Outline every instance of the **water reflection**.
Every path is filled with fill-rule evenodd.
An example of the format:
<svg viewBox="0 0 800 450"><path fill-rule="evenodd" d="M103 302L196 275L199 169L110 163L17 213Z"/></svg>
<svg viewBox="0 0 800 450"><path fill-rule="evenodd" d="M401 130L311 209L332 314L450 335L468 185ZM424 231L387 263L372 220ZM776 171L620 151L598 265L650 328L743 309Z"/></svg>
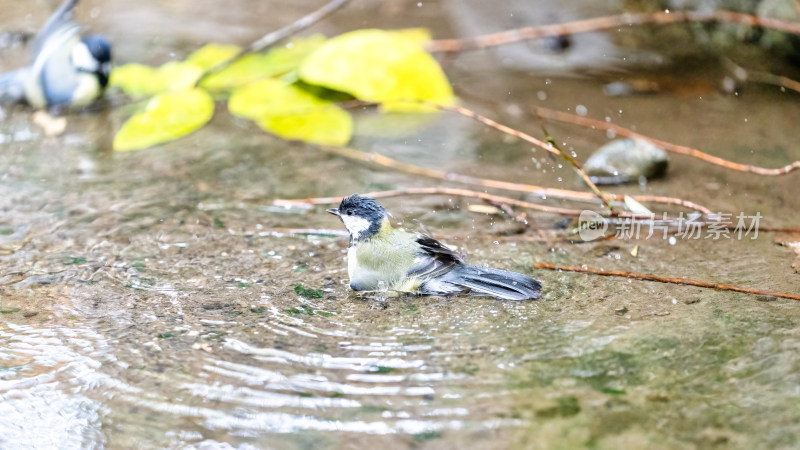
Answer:
<svg viewBox="0 0 800 450"><path fill-rule="evenodd" d="M128 387L104 374L100 369L103 364L115 364L115 360L109 351L109 344L103 336L91 330L61 327L43 328L7 323L0 325L0 418L0 447L5 449L24 448L58 448L71 449L100 448L105 442L102 425L106 408L101 400L91 397L101 391L110 397L116 391L136 392L135 388Z"/></svg>

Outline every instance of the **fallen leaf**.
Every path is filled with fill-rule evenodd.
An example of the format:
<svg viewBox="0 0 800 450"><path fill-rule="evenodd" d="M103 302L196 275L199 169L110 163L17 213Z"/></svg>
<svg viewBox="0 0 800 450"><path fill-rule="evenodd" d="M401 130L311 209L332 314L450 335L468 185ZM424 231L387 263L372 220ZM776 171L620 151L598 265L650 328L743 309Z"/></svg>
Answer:
<svg viewBox="0 0 800 450"><path fill-rule="evenodd" d="M385 110L432 110L416 102L402 102L402 100L423 100L451 106L455 101L451 87L442 69L432 56L425 51L419 37L419 31L412 32L402 31L397 32L372 29L349 32L328 40L304 60L299 70L300 78L305 82L348 93L361 100L381 103Z"/></svg>
<svg viewBox="0 0 800 450"><path fill-rule="evenodd" d="M204 71L206 71L237 55L242 49L235 45L212 44L208 44L192 53L186 60L186 62L194 65Z"/></svg>
<svg viewBox="0 0 800 450"><path fill-rule="evenodd" d="M128 64L117 67L111 72L110 85L118 87L131 97L139 98L151 96L163 92L185 90L192 88L203 73L203 69L194 64L186 62L177 62L173 61L156 68L140 64Z"/></svg>
<svg viewBox="0 0 800 450"><path fill-rule="evenodd" d="M114 138L113 147L115 151L125 151L141 149L173 140L186 135L205 125L213 117L214 107L214 102L210 95L202 89L195 88L182 91L159 94L151 99L144 110L136 114L126 121Z"/></svg>
<svg viewBox="0 0 800 450"><path fill-rule="evenodd" d="M633 214L638 215L651 216L654 214L650 210L630 196L624 195L624 202L627 207Z"/></svg>
<svg viewBox="0 0 800 450"><path fill-rule="evenodd" d="M499 208L489 205L477 204L473 204L468 206L468 211L473 212L492 215L495 214L499 214L502 212Z"/></svg>
<svg viewBox="0 0 800 450"><path fill-rule="evenodd" d="M67 122L66 117L53 117L47 111L39 110L32 115L33 122L41 127L44 131L45 135L50 136L54 136L62 134L66 130Z"/></svg>
<svg viewBox="0 0 800 450"><path fill-rule="evenodd" d="M774 242L791 249L795 252L796 256L791 265L796 273L800 273L800 233L796 232L783 232L779 233L776 233L774 237Z"/></svg>
<svg viewBox="0 0 800 450"><path fill-rule="evenodd" d="M293 40L285 46L274 48L265 54L248 54L218 73L210 75L201 82L201 86L212 91L227 91L263 79L282 75L297 69L303 60L327 39L321 35L316 35L306 38Z"/></svg>
<svg viewBox="0 0 800 450"><path fill-rule="evenodd" d="M237 89L232 92L228 107L229 111L235 115L254 120L262 129L287 139L295 139L325 145L345 145L351 138L353 127L352 118L348 113L330 102L310 94L297 87L275 79L266 79Z"/></svg>

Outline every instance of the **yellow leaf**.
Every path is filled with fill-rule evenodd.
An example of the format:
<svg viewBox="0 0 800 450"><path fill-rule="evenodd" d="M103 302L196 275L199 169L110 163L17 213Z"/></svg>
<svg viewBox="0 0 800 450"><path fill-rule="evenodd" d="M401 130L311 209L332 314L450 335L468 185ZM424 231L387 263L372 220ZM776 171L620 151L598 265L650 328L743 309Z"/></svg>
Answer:
<svg viewBox="0 0 800 450"><path fill-rule="evenodd" d="M267 131L284 138L329 145L345 145L352 135L353 125L350 114L328 101L323 100L296 87L275 79L266 79L234 90L230 98L228 108L232 114L254 120L258 125Z"/></svg>
<svg viewBox="0 0 800 450"><path fill-rule="evenodd" d="M327 108L300 114L273 116L267 116L261 119L257 119L256 123L263 129L285 139L297 140L324 145L344 145L350 140L352 133L352 119L348 113L330 104Z"/></svg>
<svg viewBox="0 0 800 450"><path fill-rule="evenodd" d="M111 73L109 82L110 86L120 87L129 95L136 97L148 95L153 90L153 86L157 77L155 68L137 63L133 63L115 67Z"/></svg>
<svg viewBox="0 0 800 450"><path fill-rule="evenodd" d="M113 143L114 151L125 151L141 149L173 140L186 135L205 125L213 117L214 103L210 95L202 89L194 88L187 90L160 94L149 100L145 110L137 113L126 122L115 136Z"/></svg>
<svg viewBox="0 0 800 450"><path fill-rule="evenodd" d="M407 29L403 29L390 31L393 33L409 39L414 41L421 46L424 46L427 42L431 40L431 36L430 31L424 28L411 28Z"/></svg>
<svg viewBox="0 0 800 450"><path fill-rule="evenodd" d="M274 70L281 74L297 69L302 61L325 42L327 38L322 35L313 35L306 38L293 40L283 47L277 47L272 49L264 55L266 63L274 68Z"/></svg>
<svg viewBox="0 0 800 450"><path fill-rule="evenodd" d="M212 44L208 44L192 53L185 61L196 66L206 71L219 64L237 55L240 51L240 47L233 45Z"/></svg>
<svg viewBox="0 0 800 450"><path fill-rule="evenodd" d="M157 69L141 64L128 64L117 67L111 72L110 85L119 87L132 97L144 97L153 95L161 92L183 90L193 87L203 72L202 68L187 62L173 62L166 63Z"/></svg>
<svg viewBox="0 0 800 450"><path fill-rule="evenodd" d="M425 51L420 41L419 32L398 31L394 32L372 29L349 32L329 40L305 59L299 69L300 78L305 82L348 93L361 100L383 103L384 109L405 110L432 109L423 107L417 102L402 102L402 100L423 100L451 106L455 101L451 87L442 69L432 56Z"/></svg>
<svg viewBox="0 0 800 450"><path fill-rule="evenodd" d="M161 83L162 89L158 92L165 91L178 91L193 88L195 84L204 71L201 68L193 64L186 62L168 62L161 66L157 71L157 75Z"/></svg>
<svg viewBox="0 0 800 450"><path fill-rule="evenodd" d="M322 44L326 38L320 35L315 35L310 37L291 41L287 46L275 48L264 54L249 54L238 60L222 71L211 75L202 81L201 86L213 91L220 91L229 90L266 78L282 75L297 69L304 58Z"/></svg>

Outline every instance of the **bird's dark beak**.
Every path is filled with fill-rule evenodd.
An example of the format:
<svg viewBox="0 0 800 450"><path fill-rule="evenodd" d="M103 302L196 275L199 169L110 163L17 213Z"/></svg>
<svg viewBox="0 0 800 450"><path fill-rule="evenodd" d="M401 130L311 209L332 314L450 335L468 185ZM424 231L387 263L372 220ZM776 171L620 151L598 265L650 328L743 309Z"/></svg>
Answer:
<svg viewBox="0 0 800 450"><path fill-rule="evenodd" d="M338 208L331 208L326 211L329 213L338 216L340 216L340 212L339 212Z"/></svg>

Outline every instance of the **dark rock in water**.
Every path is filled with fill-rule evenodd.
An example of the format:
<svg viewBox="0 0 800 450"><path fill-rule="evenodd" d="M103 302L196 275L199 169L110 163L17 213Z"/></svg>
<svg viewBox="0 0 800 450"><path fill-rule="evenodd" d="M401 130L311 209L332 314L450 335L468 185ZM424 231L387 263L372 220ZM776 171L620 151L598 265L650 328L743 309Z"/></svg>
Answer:
<svg viewBox="0 0 800 450"><path fill-rule="evenodd" d="M646 141L638 139L619 139L608 143L594 152L585 163L583 168L595 184L618 184L636 182L659 177L665 174L668 163L667 153L662 149Z"/></svg>

